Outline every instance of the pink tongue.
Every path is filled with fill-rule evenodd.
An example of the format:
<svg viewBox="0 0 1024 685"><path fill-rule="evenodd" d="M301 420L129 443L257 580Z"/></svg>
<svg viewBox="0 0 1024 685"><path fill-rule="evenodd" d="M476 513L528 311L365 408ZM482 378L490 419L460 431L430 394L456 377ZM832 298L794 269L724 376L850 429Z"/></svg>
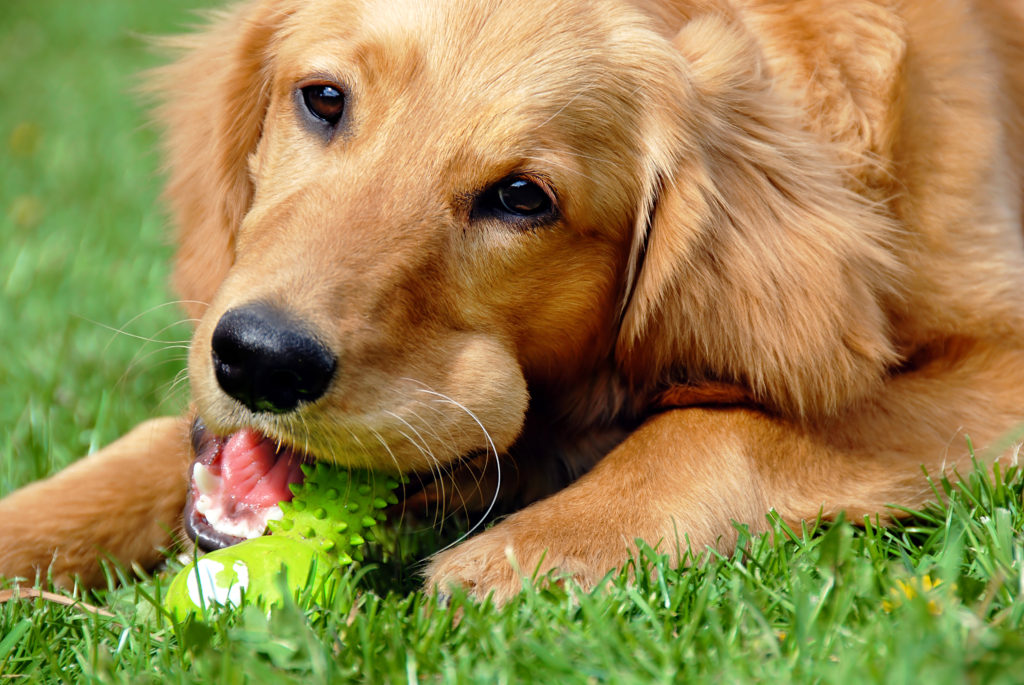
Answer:
<svg viewBox="0 0 1024 685"><path fill-rule="evenodd" d="M300 482L304 479L300 467L300 460L290 450L276 451L274 442L251 429L243 429L230 436L223 448L221 470L223 493L231 502L258 507L268 507L293 498L287 485Z"/></svg>

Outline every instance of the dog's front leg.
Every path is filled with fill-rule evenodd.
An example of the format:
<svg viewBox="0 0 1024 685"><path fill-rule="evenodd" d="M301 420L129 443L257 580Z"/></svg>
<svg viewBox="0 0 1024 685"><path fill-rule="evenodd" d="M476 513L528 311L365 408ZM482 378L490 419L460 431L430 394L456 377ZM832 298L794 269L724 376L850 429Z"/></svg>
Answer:
<svg viewBox="0 0 1024 685"><path fill-rule="evenodd" d="M167 417L144 422L119 440L50 477L27 486L0 500L0 575L9 578L17 576L33 580L50 574L56 585L70 586L76 577L86 586L97 586L104 581L100 560L111 559L125 565L136 564L149 569L161 559L160 547L167 547L180 523L185 499L187 470L190 453L186 420Z"/></svg>
<svg viewBox="0 0 1024 685"><path fill-rule="evenodd" d="M465 543L436 557L427 570L429 586L461 585L481 598L491 593L499 604L521 591L524 576L553 571L591 588L610 570L623 565L638 538L677 559L689 548L698 553L708 546L730 551L737 540L733 521L749 524L753 532L767 529L766 513L773 509L789 523L845 512L853 521L872 514L893 515L889 505L921 507L934 493L921 473L922 465L934 476L970 467L971 452L966 434L980 450L976 456L987 461L1002 457L1002 437L1024 418L1019 399L1019 380L1024 372L1024 350L981 348L980 353L951 364L943 359L890 381L882 392L841 415L814 424L790 421L747 408L691 408L670 410L652 417L572 486L517 513Z"/></svg>

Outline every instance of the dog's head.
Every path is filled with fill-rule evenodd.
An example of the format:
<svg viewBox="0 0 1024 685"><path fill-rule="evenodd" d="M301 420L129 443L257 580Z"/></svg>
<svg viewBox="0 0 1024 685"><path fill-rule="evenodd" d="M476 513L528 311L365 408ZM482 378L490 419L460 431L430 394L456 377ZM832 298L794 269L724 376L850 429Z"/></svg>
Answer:
<svg viewBox="0 0 1024 685"><path fill-rule="evenodd" d="M886 223L846 188L831 153L805 131L772 91L757 46L729 15L705 10L655 17L622 2L262 0L220 17L161 78L171 171L169 195L181 233L176 283L201 320L191 349L190 374L197 411L214 436L245 432L237 450L264 437L309 454L351 465L421 471L480 450L505 450L521 431L531 394L573 393L598 369L613 368L627 394L648 394L666 382L711 380L735 383L774 410L800 417L828 412L870 389L891 357L880 299L890 288Z"/></svg>

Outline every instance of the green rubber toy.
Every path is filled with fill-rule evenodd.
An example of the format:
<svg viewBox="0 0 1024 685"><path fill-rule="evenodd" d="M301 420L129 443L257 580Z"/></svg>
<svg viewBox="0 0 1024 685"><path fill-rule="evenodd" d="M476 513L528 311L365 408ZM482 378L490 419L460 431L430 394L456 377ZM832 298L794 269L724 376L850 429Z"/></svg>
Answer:
<svg viewBox="0 0 1024 685"><path fill-rule="evenodd" d="M293 500L279 503L283 518L268 523L269 534L211 552L188 564L172 581L164 597L164 607L178 622L193 613L201 617L214 606L252 604L266 609L284 602L283 589L294 597L307 588L312 590L311 599L317 604L330 603L333 585L330 578L339 570L363 558L362 546L372 535L371 529L385 518L384 509L398 501L394 491L400 483L395 477L367 471L349 471L318 462L317 466L301 465L306 479L300 484L291 486ZM283 584L280 579L282 570L285 575Z"/></svg>

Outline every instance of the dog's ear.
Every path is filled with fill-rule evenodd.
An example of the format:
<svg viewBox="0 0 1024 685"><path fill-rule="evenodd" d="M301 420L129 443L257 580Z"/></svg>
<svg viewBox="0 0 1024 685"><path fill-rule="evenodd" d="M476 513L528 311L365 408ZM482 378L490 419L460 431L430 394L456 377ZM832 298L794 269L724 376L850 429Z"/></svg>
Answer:
<svg viewBox="0 0 1024 685"><path fill-rule="evenodd" d="M636 383L723 381L744 386L757 401L788 416L809 418L827 415L878 387L884 371L898 358L889 337L887 309L894 305L899 267L894 256L895 228L885 215L854 191L835 150L801 123L799 109L774 88L759 46L734 18L711 13L688 21L674 40L679 56L677 88L652 105L647 144L648 195L640 212L629 278L633 284L623 316L617 354L625 373Z"/></svg>
<svg viewBox="0 0 1024 685"><path fill-rule="evenodd" d="M165 150L168 177L166 196L178 233L174 283L189 315L199 318L232 265L235 234L251 202L252 188L248 167L249 157L256 149L269 99L271 44L278 27L289 12L279 0L264 0L238 6L227 12L214 14L208 27L193 35L165 40L166 45L182 54L174 64L152 71L145 87L160 101L156 114L165 127Z"/></svg>

